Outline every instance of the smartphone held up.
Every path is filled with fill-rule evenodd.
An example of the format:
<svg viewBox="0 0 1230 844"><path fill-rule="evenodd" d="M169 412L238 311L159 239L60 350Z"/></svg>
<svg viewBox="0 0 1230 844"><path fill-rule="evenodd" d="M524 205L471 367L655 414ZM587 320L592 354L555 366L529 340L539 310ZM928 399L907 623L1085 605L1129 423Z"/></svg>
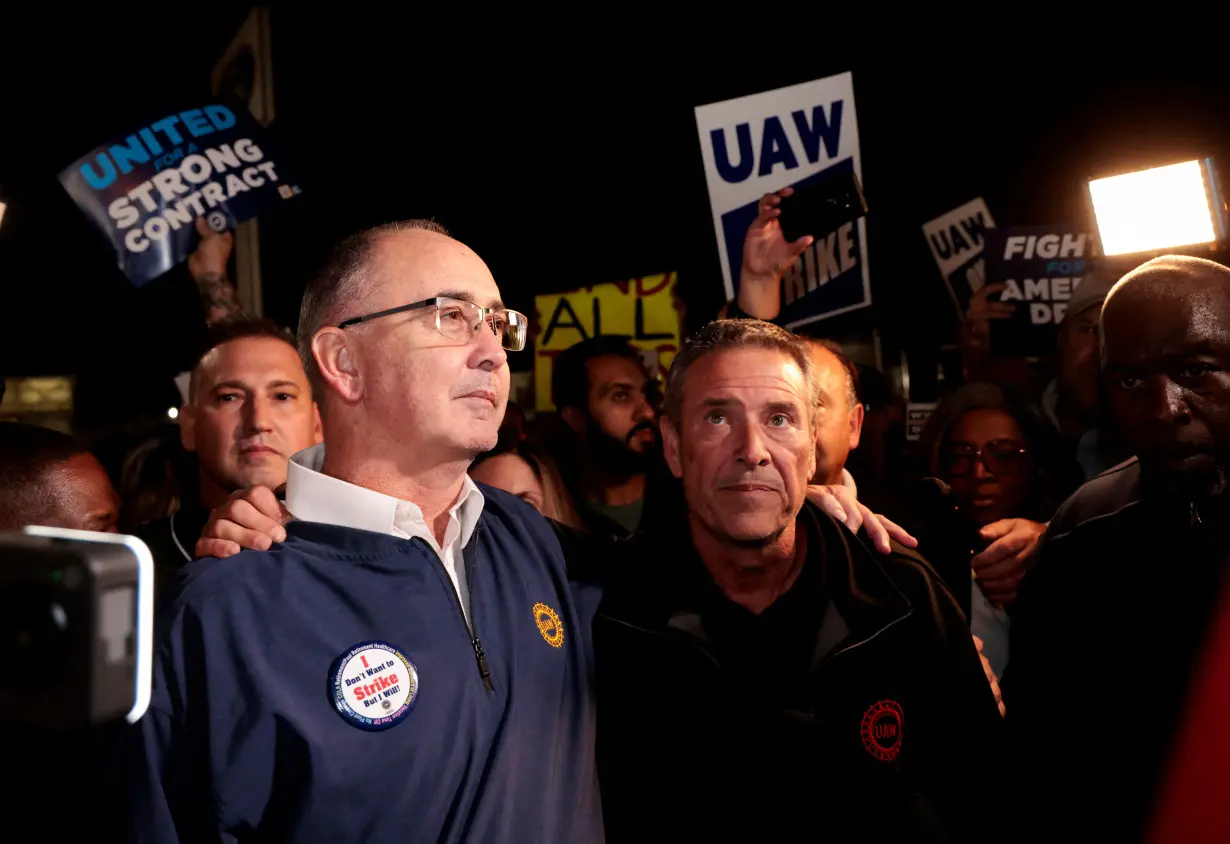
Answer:
<svg viewBox="0 0 1230 844"><path fill-rule="evenodd" d="M785 239L790 243L808 235L819 238L866 215L868 209L857 174L850 170L834 173L826 171L793 187L793 194L781 197L779 222Z"/></svg>

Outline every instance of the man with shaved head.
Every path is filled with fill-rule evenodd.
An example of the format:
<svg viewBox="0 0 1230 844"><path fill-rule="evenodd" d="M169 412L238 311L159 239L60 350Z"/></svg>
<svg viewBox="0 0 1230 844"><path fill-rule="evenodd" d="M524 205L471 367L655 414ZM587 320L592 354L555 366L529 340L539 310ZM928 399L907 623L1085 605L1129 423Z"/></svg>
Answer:
<svg viewBox="0 0 1230 844"><path fill-rule="evenodd" d="M508 352L524 348L527 318L503 306L497 285L483 260L431 221L413 221L367 230L343 242L304 293L297 344L320 406L326 444L295 456L287 471L286 503L296 520L273 531L274 547L191 564L165 611L151 705L140 726L134 841L255 837L279 841L367 840L593 843L603 838L593 748L593 707L586 623L568 585L559 540L531 507L510 494L474 485L465 472L475 455L494 447L509 391Z"/></svg>
<svg viewBox="0 0 1230 844"><path fill-rule="evenodd" d="M1022 777L1022 840L1034 841L1059 832L1071 840L1137 841L1149 816L1181 707L1210 623L1230 551L1230 496L1226 496L1230 448L1230 269L1209 260L1168 255L1147 262L1121 278L1108 296L1101 317L1101 364L1113 420L1135 457L1084 485L1056 514L1042 543L1034 571L1026 578L1013 621L1010 662L1003 692L1018 755L1014 763Z"/></svg>
<svg viewBox="0 0 1230 844"><path fill-rule="evenodd" d="M846 463L851 451L858 447L864 418L864 408L859 398L857 370L836 343L822 339L806 337L805 341L812 361L817 382L819 403L816 444L816 471L812 482L818 484L841 484Z"/></svg>

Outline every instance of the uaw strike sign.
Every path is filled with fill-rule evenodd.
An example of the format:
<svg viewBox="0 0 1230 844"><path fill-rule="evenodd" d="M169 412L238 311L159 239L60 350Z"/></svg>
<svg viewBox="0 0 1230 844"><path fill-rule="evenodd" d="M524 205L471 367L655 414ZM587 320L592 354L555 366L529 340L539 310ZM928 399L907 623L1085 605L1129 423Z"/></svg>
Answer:
<svg viewBox="0 0 1230 844"><path fill-rule="evenodd" d="M72 198L111 243L118 265L134 285L142 286L188 257L198 241L195 221L202 216L216 232L230 228L301 192L290 177L285 164L274 155L267 137L245 109L209 104L172 114L94 150L62 172L59 179Z"/></svg>
<svg viewBox="0 0 1230 844"><path fill-rule="evenodd" d="M939 404L937 403L907 403L906 440L911 441L918 441Z"/></svg>
<svg viewBox="0 0 1230 844"><path fill-rule="evenodd" d="M635 347L655 357L660 373L665 375L680 347L680 325L674 297L676 278L674 272L626 281L597 285L570 292L535 297L535 380L536 410L552 411L551 384L554 360L561 352L581 341L600 335L625 335Z"/></svg>
<svg viewBox="0 0 1230 844"><path fill-rule="evenodd" d="M799 188L844 170L862 176L852 74L847 73L758 94L697 107L695 112L727 298L736 297L745 236L756 215L760 196L790 186ZM871 304L865 218L830 232L815 232L816 239L783 281L782 324L795 327Z"/></svg>
<svg viewBox="0 0 1230 844"><path fill-rule="evenodd" d="M1058 324L1063 321L1068 301L1091 265L1090 260L1094 257L1095 237L1070 226L1043 226L1039 227L1010 227L988 231L986 235L986 283L1003 285L1003 289L990 294L990 301L1000 301L1016 305L1010 318L989 320L991 349L996 355L1033 356L1048 354L1054 347Z"/></svg>
<svg viewBox="0 0 1230 844"><path fill-rule="evenodd" d="M971 297L984 285L985 268L983 258L985 244L984 237L986 230L995 226L984 200L979 197L925 224L923 230L933 257L959 312L963 318L969 307Z"/></svg>

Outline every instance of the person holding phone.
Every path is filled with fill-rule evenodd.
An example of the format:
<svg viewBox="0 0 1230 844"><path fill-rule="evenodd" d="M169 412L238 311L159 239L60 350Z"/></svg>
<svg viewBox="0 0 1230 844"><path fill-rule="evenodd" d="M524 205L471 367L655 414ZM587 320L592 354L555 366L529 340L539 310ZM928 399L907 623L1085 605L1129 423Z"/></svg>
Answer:
<svg viewBox="0 0 1230 844"><path fill-rule="evenodd" d="M920 449L929 474L950 487L949 506L956 505L951 518L939 522L921 540L970 618L973 631L985 644L986 653L997 675L1001 675L1007 663L1009 621L1005 608L1012 604L1049 518L1058 504L1057 490L1065 485L1058 479L1076 470L1060 461L1058 441L1039 412L995 384L975 383L963 386L939 405L920 438Z"/></svg>
<svg viewBox="0 0 1230 844"><path fill-rule="evenodd" d="M851 169L837 172L826 171L807 178L798 186L789 186L763 196L758 204L757 215L746 233L743 248L737 299L723 309L722 316L730 318L748 317L773 321L781 310L781 279L790 268L815 241L817 236L825 236L866 215L868 210L857 175Z"/></svg>
<svg viewBox="0 0 1230 844"><path fill-rule="evenodd" d="M810 235L804 235L793 241L786 240L780 220L782 200L794 194L794 188L786 187L779 191L762 196L758 205L758 214L746 232L736 298L722 309L719 318L752 318L770 321L776 319L781 309L781 279L791 266L816 239Z"/></svg>

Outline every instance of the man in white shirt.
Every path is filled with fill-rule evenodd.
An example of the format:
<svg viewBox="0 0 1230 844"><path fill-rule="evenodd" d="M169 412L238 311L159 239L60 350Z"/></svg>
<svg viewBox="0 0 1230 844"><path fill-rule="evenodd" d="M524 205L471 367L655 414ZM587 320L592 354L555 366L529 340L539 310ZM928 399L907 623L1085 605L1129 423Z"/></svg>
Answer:
<svg viewBox="0 0 1230 844"><path fill-rule="evenodd" d="M324 473L325 446L318 445L293 455L288 468L285 504L298 520L349 527L406 538L420 538L439 556L454 585L464 614L469 620L469 593L461 552L472 537L485 501L482 493L468 475L464 476L461 494L447 512L448 520L440 541L426 523L422 510L416 505L370 489L354 485Z"/></svg>
<svg viewBox="0 0 1230 844"><path fill-rule="evenodd" d="M484 261L434 223L414 221L367 231L343 243L305 292L297 341L321 411L328 451L309 453L289 469L287 497L295 518L273 549L191 564L166 610L150 710L139 726L140 780L132 790L136 841L249 835L278 840L393 838L455 842L591 842L603 839L593 749L593 697L586 632L594 604L569 588L559 541L531 507L498 489L481 492L465 473L475 454L494 447L510 386L506 353L525 347L526 318L502 306L498 289Z"/></svg>

